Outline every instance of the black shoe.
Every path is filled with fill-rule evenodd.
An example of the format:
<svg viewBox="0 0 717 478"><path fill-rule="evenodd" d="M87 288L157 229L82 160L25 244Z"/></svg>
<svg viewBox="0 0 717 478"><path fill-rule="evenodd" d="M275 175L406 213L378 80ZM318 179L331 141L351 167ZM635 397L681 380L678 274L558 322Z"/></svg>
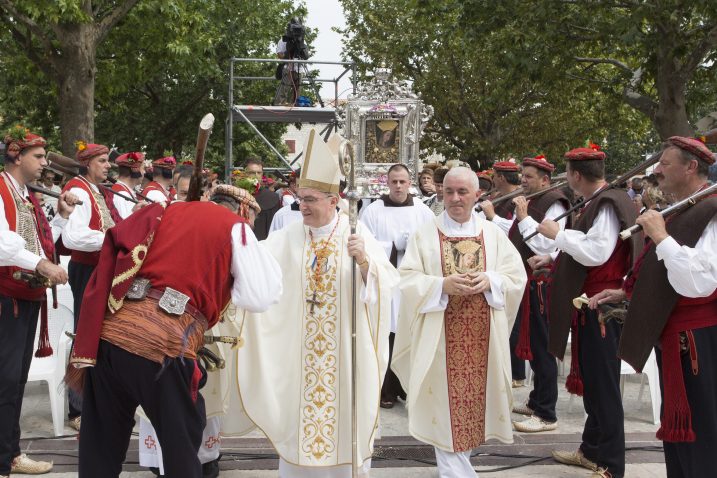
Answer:
<svg viewBox="0 0 717 478"><path fill-rule="evenodd" d="M161 475L158 467L150 467L149 470L155 475L159 477L163 477L165 475Z"/></svg>
<svg viewBox="0 0 717 478"><path fill-rule="evenodd" d="M217 478L219 475L219 462L221 458L221 454L217 459L203 464L202 467L203 474L203 478Z"/></svg>

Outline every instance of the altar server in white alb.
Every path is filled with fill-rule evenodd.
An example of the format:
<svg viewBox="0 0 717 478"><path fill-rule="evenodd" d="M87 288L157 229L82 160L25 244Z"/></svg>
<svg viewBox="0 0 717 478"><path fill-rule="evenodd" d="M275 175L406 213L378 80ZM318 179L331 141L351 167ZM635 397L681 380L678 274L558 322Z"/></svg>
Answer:
<svg viewBox="0 0 717 478"><path fill-rule="evenodd" d="M383 249L366 228L359 223L357 234L351 235L348 216L336 210L339 198L339 174L337 162L316 131L312 129L304 149L305 159L297 190L303 220L271 234L264 243L282 267L284 292L279 302L263 314L246 314L241 327L245 344L238 353L238 380L242 402L248 415L268 437L280 455L279 476L283 478L322 477L351 477L352 452L351 281L352 261L356 260L357 302L357 374L356 379L359 476L368 476L377 426L381 382L387 366L391 295L399 280L398 272L390 263Z"/></svg>
<svg viewBox="0 0 717 478"><path fill-rule="evenodd" d="M411 238L401 265L401 310L392 367L408 390L409 432L419 440L434 445L440 477L476 477L470 461L471 450L492 437L509 444L513 440L511 421L512 396L509 336L523 293L527 278L519 253L503 232L495 225L481 218L472 210L479 195L478 178L469 168L459 167L448 171L443 183L445 211L432 222L421 226Z"/></svg>
<svg viewBox="0 0 717 478"><path fill-rule="evenodd" d="M390 167L387 173L389 193L372 203L361 211L361 221L371 232L383 248L392 265L399 267L404 254L409 237L420 225L434 220L435 215L422 201L409 193L411 182L410 172L406 166L399 163ZM381 408L392 408L398 397L406 400L406 395L397 377L390 369L390 363L394 342L400 304L400 291L396 289L392 303L391 332L389 336L389 367L382 387L381 398Z"/></svg>

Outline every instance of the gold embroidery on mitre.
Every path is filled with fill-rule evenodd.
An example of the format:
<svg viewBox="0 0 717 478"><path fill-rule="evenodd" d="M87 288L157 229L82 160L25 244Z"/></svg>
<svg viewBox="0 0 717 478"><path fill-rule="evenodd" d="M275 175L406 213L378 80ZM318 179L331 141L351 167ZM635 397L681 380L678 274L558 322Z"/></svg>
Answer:
<svg viewBox="0 0 717 478"><path fill-rule="evenodd" d="M305 460L314 463L324 463L336 453L337 414L338 358L337 352L339 339L336 283L338 264L336 239L328 241L324 239L319 241L315 248L321 257L315 259L313 250L308 246L305 258L304 272L307 282L304 292L305 300L303 314L303 326L304 342L302 354L303 378L301 405L302 428L301 449ZM322 266L319 275L314 269L316 265Z"/></svg>

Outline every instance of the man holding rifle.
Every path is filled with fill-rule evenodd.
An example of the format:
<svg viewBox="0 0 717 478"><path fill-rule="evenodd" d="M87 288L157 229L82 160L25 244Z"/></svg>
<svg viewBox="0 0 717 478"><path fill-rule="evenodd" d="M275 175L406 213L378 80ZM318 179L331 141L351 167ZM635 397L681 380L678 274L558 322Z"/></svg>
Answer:
<svg viewBox="0 0 717 478"><path fill-rule="evenodd" d="M625 462L624 421L619 383L620 373L620 361L617 357L617 349L621 326L614 321L600 326L597 311L587 310L574 315L572 299L584 293L590 296L606 288L621 286L623 278L631 266L633 249L630 242L619 241L619 231L634 224L636 212L631 200L624 191L614 189L604 180L604 160L607 155L591 142L590 147L574 149L566 153L568 185L579 195L588 200L578 215L573 228L561 231L558 223L549 219L542 221L536 231L554 241L560 252L554 269L549 302L549 352L562 360L572 325L571 371L566 384L569 392L582 395L587 417L579 449L574 452L554 451L553 456L557 461L594 470L597 476L618 478L624 476ZM531 257L528 262L534 270L547 267L552 261L551 255Z"/></svg>
<svg viewBox="0 0 717 478"><path fill-rule="evenodd" d="M555 241L540 234L525 242L524 237L535 231L539 223L544 219L555 219L566 211L569 206L569 201L560 189L550 189L551 174L555 168L542 154L535 157L528 157L523 159L521 185L525 195L541 194L528 201L525 196L519 196L511 201L515 206L515 219L509 231L509 238L521 254L529 278L511 337L512 350L521 361L529 360L534 373L534 386L527 403L513 406L514 412L529 416L527 420L514 423L515 429L521 432L539 432L557 429L556 405L558 396L557 379L557 365L555 359L548 351L547 278L543 275L532 273L526 261L532 256L556 252ZM566 218L557 221L561 230L565 228Z"/></svg>
<svg viewBox="0 0 717 478"><path fill-rule="evenodd" d="M62 233L63 245L71 251L71 257L68 268L70 286L73 294L74 308L74 327L76 331L81 309L85 288L98 262L106 231L122 220L114 204L112 194L105 188L100 186L106 179L111 166L108 158L109 148L100 144L87 144L78 140L76 158L80 165L80 174L69 180L63 189L76 195L83 203L75 209ZM79 431L81 423L81 411L79 401L70 391L68 417L71 427Z"/></svg>
<svg viewBox="0 0 717 478"><path fill-rule="evenodd" d="M714 475L714 453L717 448L717 403L714 398L717 387L717 369L715 355L717 347L717 196L712 194L693 205L671 215L667 220L657 211L647 211L636 220L649 238L636 264L622 288L604 290L590 298L589 307L595 309L600 304L631 299L620 344L619 355L637 370L641 370L654 345L661 374L663 412L657 436L663 443L668 478L706 476ZM671 136L664 145L661 158L655 172L661 190L674 196L678 202L707 188L707 171L716 160L711 151L697 139Z"/></svg>
<svg viewBox="0 0 717 478"><path fill-rule="evenodd" d="M45 139L17 126L6 137L5 171L0 176L0 478L5 478L11 473L43 474L51 470L52 463L32 460L20 451L20 417L24 391L32 358L33 344L39 314L42 308L42 321L37 356L47 356L52 354L48 335L46 285L67 283L67 273L53 262L54 245L75 206L76 196L67 192L60 195L58 201L58 213L49 224L33 193L28 191L27 184L39 179L45 164ZM15 278L22 273L25 279Z"/></svg>

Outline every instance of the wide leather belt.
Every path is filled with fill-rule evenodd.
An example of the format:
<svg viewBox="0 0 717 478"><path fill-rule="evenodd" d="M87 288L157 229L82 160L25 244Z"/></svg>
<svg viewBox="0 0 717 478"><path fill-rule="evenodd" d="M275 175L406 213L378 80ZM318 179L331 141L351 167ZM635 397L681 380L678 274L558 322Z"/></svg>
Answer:
<svg viewBox="0 0 717 478"><path fill-rule="evenodd" d="M161 307L161 303L164 298L166 301L166 292L158 289L150 288L146 295L148 297L157 300L160 306L164 311L168 313L173 314L172 312L167 311L164 307ZM188 313L189 314L196 319L198 319L206 321L206 319L202 312L197 309L190 304L189 303L185 303L182 308L184 313ZM174 314L175 315L182 315L181 314Z"/></svg>

